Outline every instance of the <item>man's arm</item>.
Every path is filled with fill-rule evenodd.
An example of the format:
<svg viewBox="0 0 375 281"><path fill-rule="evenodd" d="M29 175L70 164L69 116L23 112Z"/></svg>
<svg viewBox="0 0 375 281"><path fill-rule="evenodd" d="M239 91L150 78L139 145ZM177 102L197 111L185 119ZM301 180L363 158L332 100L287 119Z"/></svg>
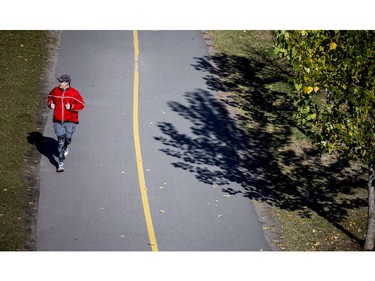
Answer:
<svg viewBox="0 0 375 281"><path fill-rule="evenodd" d="M53 89L49 94L48 96L47 105L49 108L54 109L55 107L55 103L54 105L53 99L54 95L53 94Z"/></svg>
<svg viewBox="0 0 375 281"><path fill-rule="evenodd" d="M80 92L76 91L74 96L70 97L70 101L69 105L70 106L66 105L68 110L68 107L70 107L70 110L73 111L80 111L84 109L85 105L84 101L82 97L79 93Z"/></svg>

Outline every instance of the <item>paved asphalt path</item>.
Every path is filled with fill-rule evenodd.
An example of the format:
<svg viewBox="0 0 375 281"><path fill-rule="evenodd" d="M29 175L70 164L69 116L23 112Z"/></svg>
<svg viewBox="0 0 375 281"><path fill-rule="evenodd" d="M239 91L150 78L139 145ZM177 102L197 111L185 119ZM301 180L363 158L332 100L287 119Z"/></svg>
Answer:
<svg viewBox="0 0 375 281"><path fill-rule="evenodd" d="M133 31L63 31L54 76L69 73L72 78L72 86L78 89L85 100L86 108L80 114L80 122L74 135L65 164L66 171L58 174L54 165L56 140L52 127L52 112L50 112L44 134L45 147L40 170L40 194L37 227L37 251L72 251L151 251L148 225L146 221L139 180L133 132L133 110L135 57ZM215 175L215 162L209 161L210 147L217 145L213 137L211 144L206 140L224 125L219 122L212 124L212 114L223 111L216 101L216 92L209 89L205 79L207 73L196 69L197 60L207 57L208 51L200 31L139 31L139 119L138 123L144 176L153 229L159 251L256 251L269 249L257 216L249 200L241 194L227 196L223 189L240 189L236 183L228 181L218 186L210 175ZM196 149L204 133L206 142L200 144L201 150ZM203 123L212 125L204 128Z"/></svg>

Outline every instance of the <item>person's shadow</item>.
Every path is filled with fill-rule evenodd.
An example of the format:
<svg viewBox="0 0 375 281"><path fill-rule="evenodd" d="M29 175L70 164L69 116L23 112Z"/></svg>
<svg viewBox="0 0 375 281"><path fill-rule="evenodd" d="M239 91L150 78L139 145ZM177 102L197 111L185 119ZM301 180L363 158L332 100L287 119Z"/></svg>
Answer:
<svg viewBox="0 0 375 281"><path fill-rule="evenodd" d="M50 163L57 168L58 167L58 163L54 157L58 157L57 145L57 141L55 139L48 137L43 136L40 132L30 132L32 133L28 133L27 139L29 144L30 144L34 145L39 152L46 157L47 157Z"/></svg>

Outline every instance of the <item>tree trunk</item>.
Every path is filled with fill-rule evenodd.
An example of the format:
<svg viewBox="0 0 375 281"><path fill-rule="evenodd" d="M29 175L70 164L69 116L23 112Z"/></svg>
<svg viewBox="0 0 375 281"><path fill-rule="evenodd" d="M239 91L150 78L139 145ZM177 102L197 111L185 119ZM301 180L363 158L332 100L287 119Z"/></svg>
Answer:
<svg viewBox="0 0 375 281"><path fill-rule="evenodd" d="M374 165L369 165L368 189L368 223L366 239L364 247L364 250L370 251L374 250L375 232L375 190L374 186L375 174L375 169Z"/></svg>

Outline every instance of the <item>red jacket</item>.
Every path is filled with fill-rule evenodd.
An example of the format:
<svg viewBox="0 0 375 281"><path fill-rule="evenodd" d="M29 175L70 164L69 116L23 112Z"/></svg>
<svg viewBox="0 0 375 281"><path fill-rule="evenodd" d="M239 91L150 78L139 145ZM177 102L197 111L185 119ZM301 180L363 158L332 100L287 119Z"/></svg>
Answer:
<svg viewBox="0 0 375 281"><path fill-rule="evenodd" d="M48 96L48 106L50 109L53 102L55 105L53 120L55 122L70 122L79 123L78 114L79 111L84 109L85 106L84 101L79 92L75 88L70 87L64 91L58 87L55 87ZM68 102L71 106L71 107L68 111L65 106Z"/></svg>

